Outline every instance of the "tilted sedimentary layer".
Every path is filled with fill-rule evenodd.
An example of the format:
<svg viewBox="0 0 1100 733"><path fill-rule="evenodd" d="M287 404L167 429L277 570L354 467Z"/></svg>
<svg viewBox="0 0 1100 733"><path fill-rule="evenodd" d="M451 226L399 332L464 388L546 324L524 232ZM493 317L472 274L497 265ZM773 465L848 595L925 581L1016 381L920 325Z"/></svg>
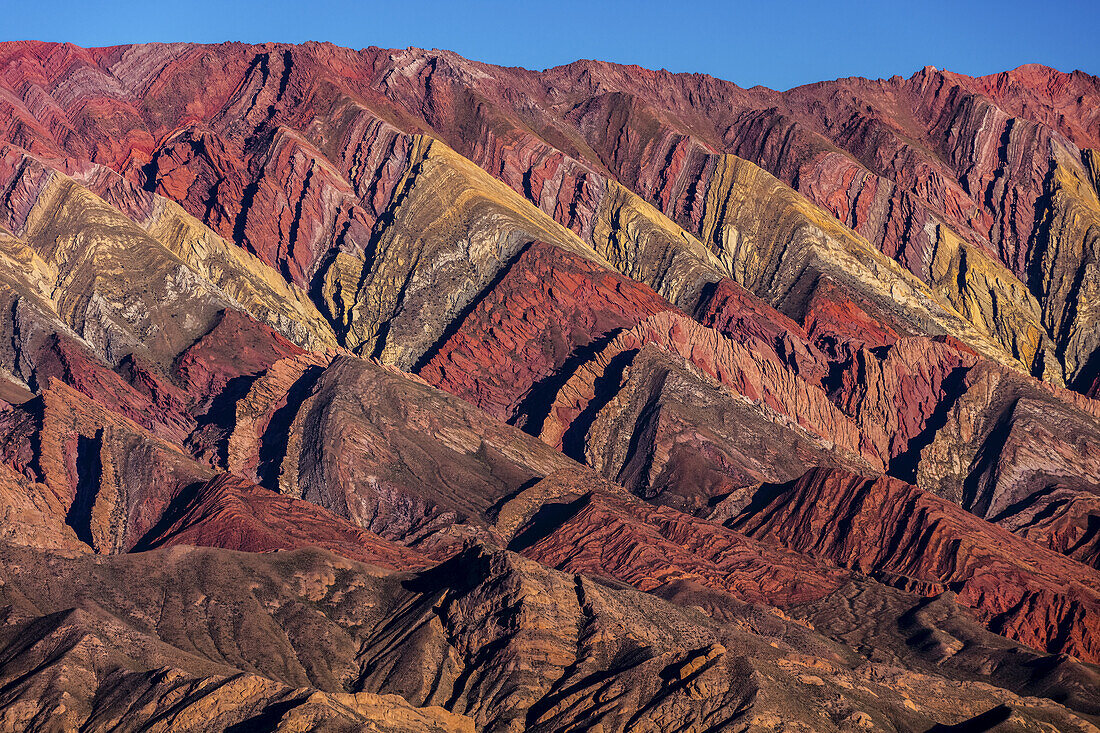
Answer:
<svg viewBox="0 0 1100 733"><path fill-rule="evenodd" d="M907 79L841 79L782 92L589 60L541 72L482 65L446 51L344 49L325 44L157 44L96 49L30 42L0 44L0 725L12 730L753 731L1095 730L1100 723L1100 279L1100 79L1033 66L978 79L927 68Z"/></svg>
<svg viewBox="0 0 1100 733"><path fill-rule="evenodd" d="M998 632L1036 644L1037 637L1082 657L1095 658L1096 634L1100 627L1096 574L1080 570L1061 556L1031 545L1006 531L992 528L976 529L979 520L956 505L891 478L870 480L844 473L817 469L788 487L764 487L730 525L756 538L774 539L782 545L856 569L868 575L925 594L939 594L950 588L960 603L974 607ZM1020 624L1019 610L1042 605L1048 612L1038 628L1030 629ZM967 540L978 530L987 533L981 546L971 546Z"/></svg>

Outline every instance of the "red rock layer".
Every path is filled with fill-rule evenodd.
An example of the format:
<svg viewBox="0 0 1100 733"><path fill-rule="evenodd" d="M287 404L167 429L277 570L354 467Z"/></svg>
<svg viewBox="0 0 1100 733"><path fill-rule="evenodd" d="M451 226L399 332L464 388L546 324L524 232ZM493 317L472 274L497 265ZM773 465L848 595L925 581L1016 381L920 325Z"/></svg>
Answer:
<svg viewBox="0 0 1100 733"><path fill-rule="evenodd" d="M342 556L373 565L404 570L422 568L429 562L417 552L354 526L314 504L275 493L228 474L222 474L180 497L166 516L173 520L169 523L163 522L142 540L139 549L146 550L164 546L185 545L221 548L246 552L267 552L305 547L319 547Z"/></svg>
<svg viewBox="0 0 1100 733"><path fill-rule="evenodd" d="M695 317L705 326L714 328L753 351L770 350L795 373L810 383L820 384L828 372L827 358L811 341L808 332L794 321L776 311L732 280L725 278L714 285L709 297L700 305Z"/></svg>
<svg viewBox="0 0 1100 733"><path fill-rule="evenodd" d="M569 514L559 525L527 539L520 533L518 543L537 540L523 550L523 554L557 569L618 579L646 591L685 581L726 593L745 602L784 606L817 601L847 581L848 574L820 566L796 554L771 547L714 523L688 516L678 511L601 493L592 493L570 504L543 508Z"/></svg>
<svg viewBox="0 0 1100 733"><path fill-rule="evenodd" d="M541 438L552 445L561 446L562 437L596 394L596 382L601 379L616 356L635 351L649 343L680 357L711 378L748 399L758 403L814 434L828 439L841 450L853 455L861 455L861 441L857 427L831 403L823 390L804 381L773 355L754 353L715 330L704 327L682 315L670 312L653 316L633 328L618 335L577 371L559 391ZM863 456L874 463L876 456L865 450Z"/></svg>
<svg viewBox="0 0 1100 733"><path fill-rule="evenodd" d="M932 421L935 416L946 409L958 395L965 372L978 361L971 351L924 338L903 338L878 351L858 350L843 370L834 375L833 402L844 412L857 419L863 439L895 471L907 471L911 479L923 444L931 441L933 432L940 426Z"/></svg>
<svg viewBox="0 0 1100 733"><path fill-rule="evenodd" d="M958 685L936 699L969 704L931 720L860 697L876 675L917 698L934 675L907 681L866 662L851 640L872 633L875 658L913 667L935 656L874 606L922 625L946 607L952 622L926 629L938 651L964 638L950 590L990 628L1043 650L1098 660L1096 564L1100 562L1100 409L1096 402L995 366L943 332L950 329L981 345L987 333L1037 374L1095 392L1094 241L1100 118L1097 79L1034 68L977 80L928 69L907 80L844 80L778 93L710 79L585 61L540 73L473 63L448 52L348 50L321 44L200 47L176 44L85 50L68 45L20 43L0 45L0 393L22 406L0 405L0 533L5 541L73 554L200 543L259 553L312 546L397 569L419 568L472 542L508 542L554 567L616 579L670 598L707 594L729 619L742 602L848 613L823 635L786 630L758 641L759 617L737 626L739 657L714 640L732 630L708 622L672 645L695 611L542 569L508 554L469 549L451 564L417 577L360 573L338 557L302 550L267 557L173 549L154 587L177 599L141 607L140 619L171 616L189 641L220 606L205 595L226 568L238 566L244 622L204 651L233 670L253 663L221 652L255 644L279 676L332 690L369 688L470 713L482 727L541 724L676 725L772 727L786 717L753 717L764 698L807 699L825 725L925 729L1020 699ZM70 688L166 691L161 671L103 675L102 638L129 649L154 642L118 623L130 601L69 620L66 590L44 592L18 560L0 590L10 603L0 627L0 677L48 711L43 669ZM299 344L349 336L466 402L388 367L351 356L307 352L234 309L236 272L266 283L257 307ZM1072 659L1040 661L1027 652L999 677L1066 701L1096 677ZM176 208L166 197L271 268L270 273L185 217L165 220L178 242L153 239L157 215ZM808 643L821 670L862 665L864 678L784 677ZM271 613L308 629L257 634L253 621L298 583L306 597ZM934 287L926 292L839 224L850 227ZM577 241L459 155L465 156L581 237ZM249 713L280 717L268 690L253 696ZM318 601L328 598L342 621L319 632ZM989 639L992 669L1021 647ZM734 195L752 182L791 204ZM648 286L600 267L584 242ZM465 195L483 198L474 228L458 204ZM732 273L772 300L785 316L725 276ZM886 471L916 482L935 496L893 479L860 477ZM79 566L106 575L128 559ZM961 665L954 672L968 681L994 674ZM187 555L219 573L180 570ZM910 593L940 594L934 612ZM949 301L977 330L950 320ZM455 248L420 247L438 234ZM734 518L735 529L695 517ZM303 307L278 309L290 292ZM151 574L134 554L135 578Z"/></svg>
<svg viewBox="0 0 1100 733"><path fill-rule="evenodd" d="M179 443L196 427L195 421L187 411L192 397L164 377L142 366L133 357L120 366L123 376L111 370L72 338L62 334L55 334L35 358L35 382L40 385L48 384L50 379L57 379L74 388L97 403L153 432L170 442Z"/></svg>
<svg viewBox="0 0 1100 733"><path fill-rule="evenodd" d="M1095 566L1100 488L1100 403L1065 389L1052 387L982 361L966 373L958 398L941 415L942 426L921 453L915 481L922 488L950 500L988 521Z"/></svg>
<svg viewBox="0 0 1100 733"><path fill-rule="evenodd" d="M537 399L531 388L559 370L581 350L605 340L610 333L634 326L646 317L674 308L648 287L599 266L593 262L541 242L533 242L516 257L498 283L486 293L418 373L429 383L466 399L502 421L515 417L526 399Z"/></svg>
<svg viewBox="0 0 1100 733"><path fill-rule="evenodd" d="M225 468L252 481L261 482L270 489L277 485L276 466L272 465L272 461L283 456L271 447L286 443L286 420L290 418L331 359L314 353L305 353L298 356L280 360L251 382L247 392L235 402L232 429L227 436L217 436L224 440Z"/></svg>
<svg viewBox="0 0 1100 733"><path fill-rule="evenodd" d="M980 520L953 503L891 478L869 479L838 471L816 470L787 486L764 487L758 499L730 524L755 539L774 541L792 550L833 562L897 586L929 596L952 590L960 602L972 608L991 629L1044 651L1069 653L1091 663L1100 659L1100 575L1084 566Z"/></svg>
<svg viewBox="0 0 1100 733"><path fill-rule="evenodd" d="M814 466L845 467L857 472L873 471L867 462L777 414L771 408L748 399L707 376L681 357L648 343L636 352L626 352L614 358L597 384L597 393L562 437L565 451L583 456L585 462L638 496L694 514L710 515L717 503L727 509L745 491L760 484L794 480ZM616 383L622 366L621 385Z"/></svg>
<svg viewBox="0 0 1100 733"><path fill-rule="evenodd" d="M818 281L809 300L803 320L806 332L815 345L832 360L842 363L851 358L854 352L862 348L874 349L894 343L901 335L882 317L873 317L867 312L871 305L865 302L857 304L829 279L823 278Z"/></svg>
<svg viewBox="0 0 1100 733"><path fill-rule="evenodd" d="M167 149L178 142L167 133L193 126L202 133L185 146L213 159L227 154L209 143L226 137L238 143L267 123L298 128L323 110L332 116L317 147L338 149L346 172L377 171L376 150L395 149L394 123L415 129L430 126L461 151L548 210L585 220L581 203L596 194L601 162L581 162L588 141L631 188L657 190L656 181L668 182L652 200L671 208L670 188L677 178L691 178L693 150L724 148L760 163L851 222L874 242L891 236L883 249L901 252L933 216L950 217L958 227L1005 238L1024 235L1026 222L1009 225L1012 216L1029 216L1024 193L1027 153L1046 149L1023 139L1056 131L1080 147L1097 147L1098 119L1089 101L1100 97L1095 77L1032 67L976 79L928 68L908 79L847 79L802 87L783 94L760 88L749 90L706 76L674 75L586 60L538 74L474 63L444 52L365 50L359 53L327 46L126 47L88 50L48 44L6 44L0 57L8 84L18 92L5 102L14 122L9 137L48 152L64 147L74 155L121 168L154 154L155 139ZM341 85L383 111L375 115L313 81L319 75L340 78ZM560 120L548 112L553 99L580 95L586 101ZM541 103L518 110L506 101L519 90ZM70 114L67 108L94 94L99 106ZM602 117L616 122L590 128L603 131L600 141L589 135L589 120ZM81 88L66 88L59 82L74 73L83 78ZM184 184L169 187L179 198L200 176L190 175ZM97 124L99 118L115 120L110 131ZM132 98L138 94L156 104L138 105ZM218 69L207 68L206 57L217 57ZM918 144L945 155L945 164ZM251 154L223 143L234 155Z"/></svg>
<svg viewBox="0 0 1100 733"><path fill-rule="evenodd" d="M175 375L190 395L216 396L234 379L244 376L256 376L281 359L302 354L303 351L267 326L256 322L236 310L225 309L211 331L198 340L177 358L174 369Z"/></svg>
<svg viewBox="0 0 1100 733"><path fill-rule="evenodd" d="M12 121L7 141L51 158L71 157L109 165L139 184L173 198L219 233L254 252L290 280L308 288L335 250L363 255L409 161L410 134L428 130L585 238L592 237L611 175L685 228L699 234L719 154L732 153L758 164L851 227L927 282L938 278L931 268L949 228L976 253L1003 262L1007 280L984 283L1002 299L1014 291L1038 293L1042 324L1028 323L1028 345L1020 354L1036 372L1057 380L1061 371L1084 391L1092 381L1085 365L1097 344L1083 335L1095 317L1067 312L1067 295L1048 273L1028 269L1047 225L1048 174L1056 163L1084 175L1085 149L1100 147L1096 114L1087 105L1100 96L1096 78L1035 67L975 79L928 68L907 79L846 79L798 88L782 94L761 88L749 90L707 76L679 75L584 61L539 74L478 64L446 52L351 50L320 44L297 46L142 46L87 50L47 44L7 44L0 54L8 94L2 104ZM1089 264L1059 255L1058 272L1071 280ZM1012 333L1000 333L1006 348L1015 349Z"/></svg>
<svg viewBox="0 0 1100 733"><path fill-rule="evenodd" d="M1006 517L994 517L994 522L1041 546L1048 547L1100 571L1100 495L1077 486L1053 484L1041 491L1041 500L1033 502L1031 506L1019 509Z"/></svg>
<svg viewBox="0 0 1100 733"><path fill-rule="evenodd" d="M0 541L68 554L78 554L89 552L90 548L79 540L73 528L65 523L67 497L48 486L31 480L5 465L0 464Z"/></svg>
<svg viewBox="0 0 1100 733"><path fill-rule="evenodd" d="M442 392L397 370L351 356L339 356L309 386L309 391L290 407L285 426L273 437L271 462L277 467L277 485L282 493L313 501L354 524L437 557L449 556L469 537L488 537L485 517L489 509L530 482L576 464L530 435L493 419L466 402Z"/></svg>
<svg viewBox="0 0 1100 733"><path fill-rule="evenodd" d="M52 380L35 409L40 410L39 440L34 468L40 475L40 479L63 498L67 513L66 520L76 530L78 537L101 554L129 551L156 524L181 489L210 477L211 472L174 445L149 433L139 425L95 402L57 380Z"/></svg>

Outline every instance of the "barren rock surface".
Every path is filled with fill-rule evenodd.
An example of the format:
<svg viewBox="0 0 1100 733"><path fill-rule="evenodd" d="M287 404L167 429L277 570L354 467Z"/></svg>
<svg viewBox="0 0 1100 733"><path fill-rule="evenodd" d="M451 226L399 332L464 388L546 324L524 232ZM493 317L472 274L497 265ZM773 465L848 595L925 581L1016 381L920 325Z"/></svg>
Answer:
<svg viewBox="0 0 1100 733"><path fill-rule="evenodd" d="M0 42L0 484L0 729L110 731L1097 731L1100 714L1100 79L1031 66L977 79L928 67L908 78L839 80L779 91L589 60L539 72L476 63L448 51L345 49L326 44L154 44L85 50L67 43Z"/></svg>

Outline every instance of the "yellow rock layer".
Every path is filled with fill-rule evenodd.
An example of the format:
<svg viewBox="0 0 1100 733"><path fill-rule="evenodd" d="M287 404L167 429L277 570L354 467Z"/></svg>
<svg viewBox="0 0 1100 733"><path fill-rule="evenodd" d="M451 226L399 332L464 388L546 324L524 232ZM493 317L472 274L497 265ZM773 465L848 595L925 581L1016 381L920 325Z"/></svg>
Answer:
<svg viewBox="0 0 1100 733"><path fill-rule="evenodd" d="M1061 369L1053 353L1053 347L1042 325L1042 309L1033 295L1007 268L979 249L965 242L948 227L941 225L937 227L936 243L931 262L931 288L974 326L1002 345L1009 354L1038 376L1055 384L1062 384Z"/></svg>
<svg viewBox="0 0 1100 733"><path fill-rule="evenodd" d="M1031 364L1025 365L998 341L961 314L946 299L826 212L757 166L730 154L719 157L707 189L705 212L701 227L701 240L707 244L735 280L781 309L794 306L791 294L810 277L825 273L917 333L933 335L940 333L951 334L992 360L1026 370Z"/></svg>
<svg viewBox="0 0 1100 733"><path fill-rule="evenodd" d="M338 347L333 329L302 289L288 283L256 257L220 237L172 201L157 196L147 222L136 223L77 182L56 171L49 172L18 238L5 231L0 234L0 278L8 287L47 305L71 331L111 362L132 351L147 350L156 361L169 359L206 332L220 308L235 307L266 323L303 348L324 352Z"/></svg>
<svg viewBox="0 0 1100 733"><path fill-rule="evenodd" d="M0 287L5 287L15 291L21 296L31 298L50 313L56 315L52 298L58 277L57 269L43 259L31 248L25 242L5 230L0 233Z"/></svg>
<svg viewBox="0 0 1100 733"><path fill-rule="evenodd" d="M218 311L228 304L181 259L87 189L57 172L51 172L24 224L22 238L34 255L10 246L9 256L25 261L30 269L25 279L42 293L64 323L102 353L111 362L134 350L146 349L161 358L174 356L208 329Z"/></svg>
<svg viewBox="0 0 1100 733"><path fill-rule="evenodd" d="M144 225L147 232L217 288L222 295L258 320L269 325L303 348L316 351L326 351L336 347L336 337L328 322L301 288L286 281L275 271L253 255L220 237L174 202L158 196L151 220Z"/></svg>
<svg viewBox="0 0 1100 733"><path fill-rule="evenodd" d="M722 278L727 274L724 265L700 241L666 217L662 212L631 191L612 179L607 179L605 195L593 224L592 240L595 250L622 274L648 285L671 302L688 311L692 311L704 285Z"/></svg>
<svg viewBox="0 0 1100 733"><path fill-rule="evenodd" d="M20 404L33 396L28 386L33 370L32 355L24 352L33 350L38 342L37 337L52 331L66 334L75 339L80 339L58 316L50 299L57 272L25 243L6 230L0 232L0 332L7 334L7 340L0 347L0 398L12 404ZM22 326L29 320L35 324L34 329L24 330Z"/></svg>
<svg viewBox="0 0 1100 733"><path fill-rule="evenodd" d="M608 263L577 237L488 173L434 138L416 135L409 163L388 211L383 215L368 253L362 258L344 252L335 257L323 276L322 305L336 324L345 347L407 369L440 338L447 324L484 289L522 246L534 240L545 241L609 267Z"/></svg>
<svg viewBox="0 0 1100 733"><path fill-rule="evenodd" d="M1096 194L1100 196L1100 151L1093 149L1085 149L1081 151L1082 161L1087 175Z"/></svg>
<svg viewBox="0 0 1100 733"><path fill-rule="evenodd" d="M1037 271L1045 297L1043 323L1058 345L1068 382L1072 382L1100 347L1100 201L1097 189L1097 165L1100 161L1095 150L1085 150L1082 155L1084 166L1066 156L1059 162L1048 181L1049 202L1038 225L1040 234L1036 245Z"/></svg>

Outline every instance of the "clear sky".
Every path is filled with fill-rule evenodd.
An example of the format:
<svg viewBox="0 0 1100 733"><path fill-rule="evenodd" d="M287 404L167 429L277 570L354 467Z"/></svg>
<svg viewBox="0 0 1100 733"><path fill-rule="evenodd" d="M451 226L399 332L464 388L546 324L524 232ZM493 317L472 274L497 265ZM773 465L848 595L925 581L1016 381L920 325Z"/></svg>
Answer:
<svg viewBox="0 0 1100 733"><path fill-rule="evenodd" d="M803 83L847 76L885 77L897 74L908 76L926 64L975 75L997 72L1027 63L1041 63L1068 71L1078 68L1100 76L1100 1L1052 0L1048 2L939 0L868 2L758 0L754 2L686 2L542 0L537 2L406 0L268 0L264 2L229 0L115 0L0 0L0 40L53 40L93 46L152 41L325 41L356 48L367 46L445 48L480 61L540 69L587 57L677 71L704 72L747 86L761 84L782 90Z"/></svg>

